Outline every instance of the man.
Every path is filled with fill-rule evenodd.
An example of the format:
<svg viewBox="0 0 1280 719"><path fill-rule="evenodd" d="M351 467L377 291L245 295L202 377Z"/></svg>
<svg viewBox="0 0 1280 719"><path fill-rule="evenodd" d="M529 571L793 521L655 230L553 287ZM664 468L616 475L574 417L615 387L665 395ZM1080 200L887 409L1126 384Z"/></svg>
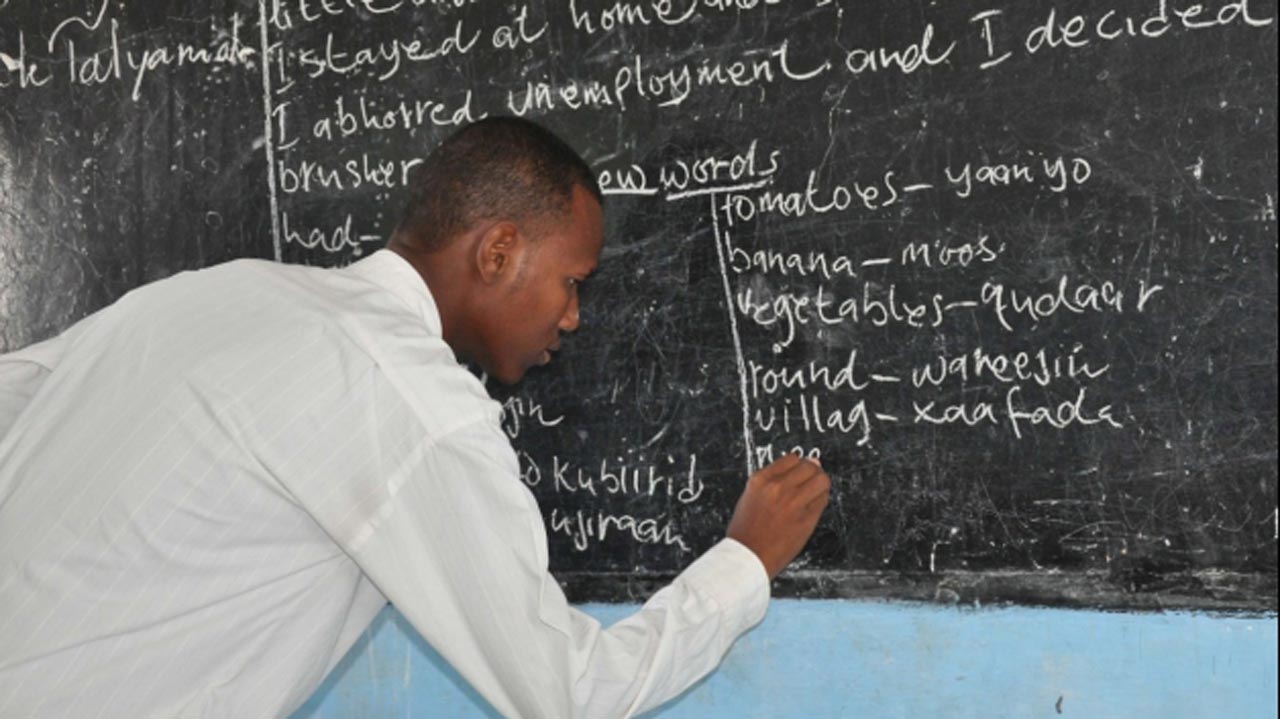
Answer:
<svg viewBox="0 0 1280 719"><path fill-rule="evenodd" d="M550 361L562 333L578 328L578 286L594 270L604 238L600 194L589 168L563 142L526 120L490 119L464 129L433 152L415 185L405 217L385 250L340 271L241 260L138 288L55 339L0 358L0 717L283 717L303 702L388 600L504 715L534 719L629 716L670 699L714 667L737 636L760 620L768 600L768 582L803 548L826 502L829 480L816 464L789 456L751 477L723 539L631 617L608 629L571 607L548 572L544 526L499 423L499 406L456 358L472 360L500 382L517 382L529 367Z"/></svg>

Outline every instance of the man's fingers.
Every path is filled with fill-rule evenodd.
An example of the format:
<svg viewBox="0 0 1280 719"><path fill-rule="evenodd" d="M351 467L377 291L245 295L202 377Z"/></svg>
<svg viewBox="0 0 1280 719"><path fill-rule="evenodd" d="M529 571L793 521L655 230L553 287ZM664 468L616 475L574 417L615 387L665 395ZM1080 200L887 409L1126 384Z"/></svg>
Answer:
<svg viewBox="0 0 1280 719"><path fill-rule="evenodd" d="M799 490L806 505L810 504L816 499L821 499L825 500L829 495L831 486L830 479L826 474L820 473L811 478L802 485Z"/></svg>
<svg viewBox="0 0 1280 719"><path fill-rule="evenodd" d="M784 475L803 462L801 457L795 454L789 452L758 471L760 475L770 478Z"/></svg>
<svg viewBox="0 0 1280 719"><path fill-rule="evenodd" d="M804 478L798 482L802 485L806 485L818 478L822 478L827 477L826 472L822 469L820 465L810 464L809 468L808 468L800 475Z"/></svg>
<svg viewBox="0 0 1280 719"><path fill-rule="evenodd" d="M808 501L805 505L805 510L812 512L820 512L825 508L829 501L830 496L829 491L825 491Z"/></svg>
<svg viewBox="0 0 1280 719"><path fill-rule="evenodd" d="M811 461L806 460L798 463L787 472L779 478L784 481L798 486L804 484L816 477L825 474L820 466Z"/></svg>

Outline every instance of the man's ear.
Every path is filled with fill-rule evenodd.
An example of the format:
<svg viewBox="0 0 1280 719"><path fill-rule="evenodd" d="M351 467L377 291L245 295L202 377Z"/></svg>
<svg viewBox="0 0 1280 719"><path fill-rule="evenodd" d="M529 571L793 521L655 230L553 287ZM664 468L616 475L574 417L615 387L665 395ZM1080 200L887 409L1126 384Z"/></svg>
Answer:
<svg viewBox="0 0 1280 719"><path fill-rule="evenodd" d="M524 239L515 223L503 220L495 223L483 231L476 247L476 268L483 283L492 284L511 275L515 270L519 254L523 251Z"/></svg>

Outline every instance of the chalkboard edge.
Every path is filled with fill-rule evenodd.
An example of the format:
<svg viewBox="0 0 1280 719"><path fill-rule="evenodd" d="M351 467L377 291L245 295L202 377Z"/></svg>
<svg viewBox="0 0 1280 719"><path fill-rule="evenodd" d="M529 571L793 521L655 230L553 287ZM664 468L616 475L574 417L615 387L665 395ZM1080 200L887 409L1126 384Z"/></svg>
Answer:
<svg viewBox="0 0 1280 719"><path fill-rule="evenodd" d="M1242 573L1215 569L1163 575L1156 581L1144 586L1123 583L1106 571L1018 570L921 573L854 571L785 571L772 585L773 598L834 599L861 601L915 602L958 607L1015 606L1148 612L1181 611L1272 616L1277 613L1277 578L1276 574ZM675 574L610 572L566 572L555 575L570 600L575 603L640 603L674 579Z"/></svg>

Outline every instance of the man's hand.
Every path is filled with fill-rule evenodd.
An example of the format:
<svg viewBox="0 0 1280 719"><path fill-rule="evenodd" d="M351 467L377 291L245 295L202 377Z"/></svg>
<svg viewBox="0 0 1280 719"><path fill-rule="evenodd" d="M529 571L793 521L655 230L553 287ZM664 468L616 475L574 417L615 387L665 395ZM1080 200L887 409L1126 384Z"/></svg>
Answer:
<svg viewBox="0 0 1280 719"><path fill-rule="evenodd" d="M817 462L790 453L756 472L749 480L728 526L727 535L749 548L759 557L771 580L791 562L808 541L828 500L831 480Z"/></svg>

